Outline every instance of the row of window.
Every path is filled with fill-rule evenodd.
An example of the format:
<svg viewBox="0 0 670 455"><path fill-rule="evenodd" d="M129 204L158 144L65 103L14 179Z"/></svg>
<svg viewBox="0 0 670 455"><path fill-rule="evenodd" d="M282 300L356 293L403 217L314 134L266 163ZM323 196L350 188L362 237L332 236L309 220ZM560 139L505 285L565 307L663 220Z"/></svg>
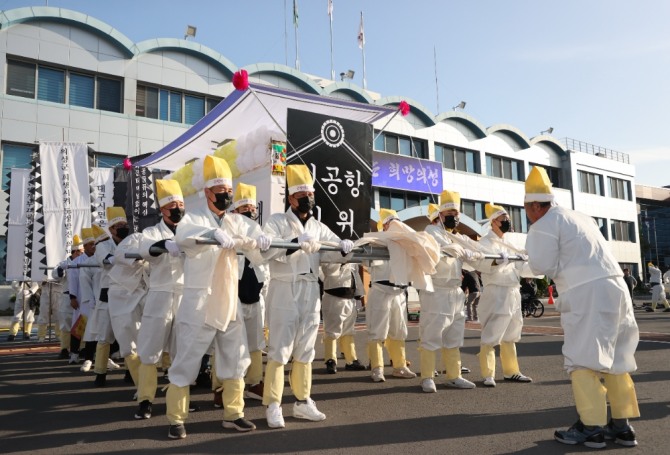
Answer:
<svg viewBox="0 0 670 455"><path fill-rule="evenodd" d="M584 193L594 194L596 195L605 196L605 187L602 175L580 170L578 171L579 181L579 190ZM631 201L633 200L633 195L630 181L625 180L612 177L608 177L609 195L614 198Z"/></svg>
<svg viewBox="0 0 670 455"><path fill-rule="evenodd" d="M119 113L123 113L123 96L122 79L99 74L88 74L68 69L58 68L19 60L7 59L7 79L6 94L15 96ZM157 119L191 125L209 113L223 98L192 94L179 91L137 83L136 116Z"/></svg>

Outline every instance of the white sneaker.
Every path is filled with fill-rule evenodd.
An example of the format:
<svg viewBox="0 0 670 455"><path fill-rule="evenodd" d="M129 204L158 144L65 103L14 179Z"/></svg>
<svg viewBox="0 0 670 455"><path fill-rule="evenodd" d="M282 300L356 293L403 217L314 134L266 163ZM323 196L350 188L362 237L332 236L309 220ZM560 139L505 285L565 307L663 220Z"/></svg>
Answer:
<svg viewBox="0 0 670 455"><path fill-rule="evenodd" d="M519 373L509 376L504 376L504 380L507 381L515 382L528 383L532 382L532 378L529 377L522 374L523 373Z"/></svg>
<svg viewBox="0 0 670 455"><path fill-rule="evenodd" d="M92 361L88 360L85 360L83 364L80 368L80 371L84 372L88 372L91 370L92 366Z"/></svg>
<svg viewBox="0 0 670 455"><path fill-rule="evenodd" d="M282 409L279 403L271 403L266 409L266 418L269 428L285 428L285 423L282 412Z"/></svg>
<svg viewBox="0 0 670 455"><path fill-rule="evenodd" d="M121 358L120 351L116 351L110 355L110 358L113 360L120 360Z"/></svg>
<svg viewBox="0 0 670 455"><path fill-rule="evenodd" d="M445 384L447 387L463 389L471 389L476 388L476 385L470 381L467 380L461 377L451 380L447 380L446 379Z"/></svg>
<svg viewBox="0 0 670 455"><path fill-rule="evenodd" d="M421 385L423 392L430 393L436 393L436 388L434 380L431 378L426 378L422 380Z"/></svg>
<svg viewBox="0 0 670 455"><path fill-rule="evenodd" d="M374 383L375 382L385 382L384 371L383 373L383 368L379 367L372 369L371 377Z"/></svg>
<svg viewBox="0 0 670 455"><path fill-rule="evenodd" d="M311 398L307 397L305 402L295 402L293 409L293 417L313 421L321 421L326 419L326 415L318 410L315 403Z"/></svg>
<svg viewBox="0 0 670 455"><path fill-rule="evenodd" d="M68 363L69 364L75 364L79 362L79 354L77 353L71 353L70 356Z"/></svg>
<svg viewBox="0 0 670 455"><path fill-rule="evenodd" d="M483 385L487 387L495 387L496 385L496 383L493 377L486 377L483 381Z"/></svg>
<svg viewBox="0 0 670 455"><path fill-rule="evenodd" d="M116 370L122 368L110 358L109 358L107 362L107 369L110 370Z"/></svg>
<svg viewBox="0 0 670 455"><path fill-rule="evenodd" d="M407 379L416 378L417 375L408 368L407 367L403 367L398 369L394 369L392 374L393 376L394 377Z"/></svg>

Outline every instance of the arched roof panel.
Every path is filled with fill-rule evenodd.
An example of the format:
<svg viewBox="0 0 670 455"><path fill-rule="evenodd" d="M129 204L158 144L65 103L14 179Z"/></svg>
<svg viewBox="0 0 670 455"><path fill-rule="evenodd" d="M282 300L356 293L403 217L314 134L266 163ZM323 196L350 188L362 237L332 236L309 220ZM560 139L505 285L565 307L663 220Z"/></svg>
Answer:
<svg viewBox="0 0 670 455"><path fill-rule="evenodd" d="M143 41L134 45L134 52L136 55L155 52L163 50L171 50L188 54L196 57L208 62L219 69L231 78L233 73L237 71L237 67L228 59L216 51L208 47L198 43L181 39L171 38L157 38Z"/></svg>
<svg viewBox="0 0 670 455"><path fill-rule="evenodd" d="M395 96L391 96L378 99L375 104L387 106L398 106L402 100L406 102L410 105L410 112L416 116L424 126L429 127L436 124L433 113L419 102L405 97Z"/></svg>
<svg viewBox="0 0 670 455"><path fill-rule="evenodd" d="M456 123L466 127L472 134L475 139L481 139L487 136L485 127L474 118L462 112L454 111L450 111L438 115L436 118L436 122L451 123Z"/></svg>
<svg viewBox="0 0 670 455"><path fill-rule="evenodd" d="M266 73L272 74L282 79L284 79L300 87L309 93L316 94L322 94L322 88L309 78L303 73L284 65L272 63L259 63L246 66L243 68L248 72L250 77Z"/></svg>
<svg viewBox="0 0 670 455"><path fill-rule="evenodd" d="M365 103L370 104L375 104L373 99L362 89L356 85L349 82L336 82L325 87L322 91L324 95L328 96L332 94L337 92L341 92L345 93L350 96L356 101Z"/></svg>
<svg viewBox="0 0 670 455"><path fill-rule="evenodd" d="M520 149L525 149L530 147L531 145L530 141L525 134L515 127L507 124L498 124L490 127L486 129L487 135L501 134L506 136L513 140L518 145Z"/></svg>

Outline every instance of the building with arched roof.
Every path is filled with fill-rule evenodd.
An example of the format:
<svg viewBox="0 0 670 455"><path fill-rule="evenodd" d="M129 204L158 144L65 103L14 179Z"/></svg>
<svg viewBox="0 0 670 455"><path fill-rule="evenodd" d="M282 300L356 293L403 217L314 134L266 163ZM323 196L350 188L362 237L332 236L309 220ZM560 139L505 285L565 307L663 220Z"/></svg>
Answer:
<svg viewBox="0 0 670 455"><path fill-rule="evenodd" d="M0 59L4 67L0 74L0 140L4 191L7 171L13 167L27 167L36 142L59 140L90 143L94 165L101 167L119 165L124 157L158 151L184 132L234 90L230 79L238 67L217 51L191 41L160 37L135 44L111 24L75 11L51 7L29 7L0 12ZM523 208L524 180L532 166L545 166L555 186L558 203L591 214L610 243L619 261L636 271L641 265L635 201L633 194L635 172L627 156L577 141L560 140L548 135L530 137L512 125L500 124L487 127L461 110L437 114L409 98L379 95L353 84L309 75L277 63L259 63L246 66L251 81L306 93L364 103L396 107L404 100L410 104L410 113L405 117L397 115L380 134L387 118L375 123L374 159L377 173L395 177L375 186L373 208L396 208L400 217L419 229L426 224L425 208L444 188L461 192L464 222L475 234L486 201L504 205L509 211L515 230L526 233L528 226ZM2 198L0 209L6 219L6 198ZM6 227L0 228L0 241L4 241Z"/></svg>

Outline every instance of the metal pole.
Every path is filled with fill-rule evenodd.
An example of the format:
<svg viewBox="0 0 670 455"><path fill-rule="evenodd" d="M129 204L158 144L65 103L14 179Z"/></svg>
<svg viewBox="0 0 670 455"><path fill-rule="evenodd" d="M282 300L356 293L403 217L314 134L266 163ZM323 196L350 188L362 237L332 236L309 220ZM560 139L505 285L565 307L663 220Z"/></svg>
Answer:
<svg viewBox="0 0 670 455"><path fill-rule="evenodd" d="M51 330L50 328L52 324L52 313L53 309L52 294L52 283L51 281L47 281L49 289L49 299L48 314L47 337L47 341L51 343Z"/></svg>
<svg viewBox="0 0 670 455"><path fill-rule="evenodd" d="M27 315L26 311L25 286L25 281L22 281L21 289L22 307L22 327L23 335L25 338L26 321Z"/></svg>

